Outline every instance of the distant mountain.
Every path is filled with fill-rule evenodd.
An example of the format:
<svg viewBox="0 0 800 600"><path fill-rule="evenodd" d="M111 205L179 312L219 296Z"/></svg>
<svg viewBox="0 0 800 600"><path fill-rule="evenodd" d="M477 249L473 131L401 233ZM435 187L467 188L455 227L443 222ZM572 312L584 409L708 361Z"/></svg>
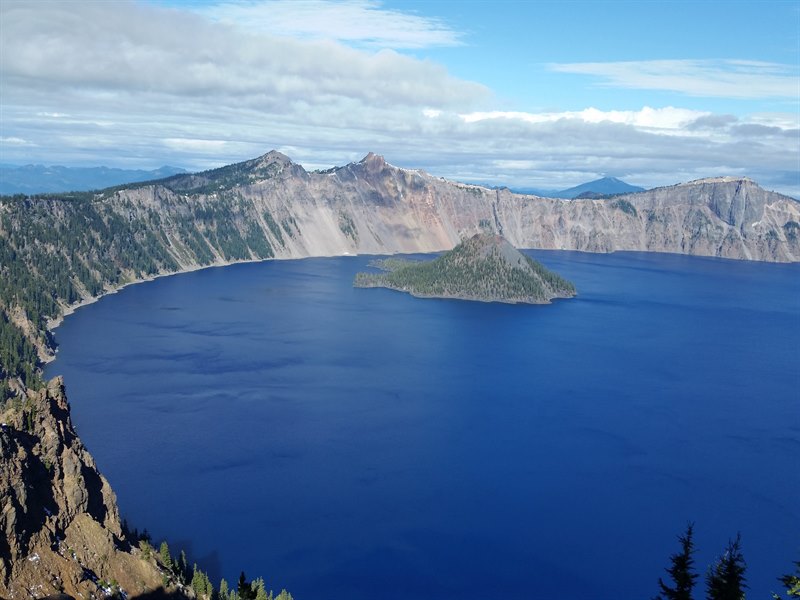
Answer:
<svg viewBox="0 0 800 600"><path fill-rule="evenodd" d="M615 177L606 177L589 182L557 192L551 197L572 199L578 197L585 198L596 198L605 196L632 193L644 191L645 188L631 185Z"/></svg>
<svg viewBox="0 0 800 600"><path fill-rule="evenodd" d="M0 194L33 194L96 190L125 184L162 179L176 174L187 173L184 169L168 166L153 170L128 170L102 166L85 168L75 167L32 165L18 166L3 164L0 167Z"/></svg>
<svg viewBox="0 0 800 600"><path fill-rule="evenodd" d="M581 184L577 186L561 190L549 188L518 188L514 187L512 191L519 194L532 195L549 198L562 198L566 199L583 198L601 198L614 195L644 191L645 188L631 185L617 178L611 177L605 177L593 181Z"/></svg>
<svg viewBox="0 0 800 600"><path fill-rule="evenodd" d="M523 303L541 304L548 303L555 298L569 298L576 294L574 286L536 261L522 254L502 236L489 233L478 233L461 242L452 250L431 261L413 261L393 258L373 262L372 265L384 269L385 273L357 273L354 283L354 287L384 287L409 293L417 297L450 298L488 302Z"/></svg>

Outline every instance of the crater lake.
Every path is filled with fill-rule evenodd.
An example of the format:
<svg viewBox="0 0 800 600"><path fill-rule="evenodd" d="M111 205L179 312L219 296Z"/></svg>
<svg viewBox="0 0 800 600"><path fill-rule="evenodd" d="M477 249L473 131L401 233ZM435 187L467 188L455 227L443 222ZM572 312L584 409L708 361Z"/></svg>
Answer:
<svg viewBox="0 0 800 600"><path fill-rule="evenodd" d="M121 510L132 526L147 526L156 543L166 538L174 554L183 548L218 583L220 576L234 584L243 569L250 578L262 575L271 589L287 588L299 600L519 598L616 599L651 598L688 522L694 522L699 597L706 568L741 531L750 597L766 597L800 557L800 266L638 253L596 254L536 251L529 254L577 285L578 297L540 306L420 299L389 290L352 288L354 274L367 268L370 257L326 258L242 264L193 272L131 286L69 316L55 332L60 349L46 376L64 375L77 430L118 495Z"/></svg>

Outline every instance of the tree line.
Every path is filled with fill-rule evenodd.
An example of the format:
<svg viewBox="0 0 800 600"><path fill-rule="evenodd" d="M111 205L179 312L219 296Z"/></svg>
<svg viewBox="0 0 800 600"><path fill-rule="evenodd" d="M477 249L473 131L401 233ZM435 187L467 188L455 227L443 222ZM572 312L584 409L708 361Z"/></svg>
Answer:
<svg viewBox="0 0 800 600"><path fill-rule="evenodd" d="M724 551L707 569L705 575L705 600L745 600L746 582L746 565L741 546L741 536L737 534L736 538L729 541ZM662 577L658 580L659 594L652 600L694 600L694 589L700 576L695 569L694 525L690 523L684 534L679 536L680 550L670 556L670 566L665 569L669 577L666 582ZM777 580L784 588L785 598L800 598L800 561L796 561L794 574L781 575ZM782 596L777 593L772 593L773 600L783 600Z"/></svg>

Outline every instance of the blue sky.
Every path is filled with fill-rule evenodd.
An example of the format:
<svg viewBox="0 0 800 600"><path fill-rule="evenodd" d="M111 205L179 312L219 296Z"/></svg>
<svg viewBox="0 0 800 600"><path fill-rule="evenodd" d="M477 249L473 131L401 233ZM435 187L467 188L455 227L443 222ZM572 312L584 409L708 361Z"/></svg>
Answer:
<svg viewBox="0 0 800 600"><path fill-rule="evenodd" d="M652 186L716 175L748 175L767 187L800 197L800 2L512 2L340 0L185 2L170 0L84 2L3 0L0 6L0 162L114 166L136 168L170 164L198 170L252 157L276 147L308 168L323 168L361 158L370 150L384 155L389 162L456 179L517 187L565 187L604 175L618 176L638 185Z"/></svg>

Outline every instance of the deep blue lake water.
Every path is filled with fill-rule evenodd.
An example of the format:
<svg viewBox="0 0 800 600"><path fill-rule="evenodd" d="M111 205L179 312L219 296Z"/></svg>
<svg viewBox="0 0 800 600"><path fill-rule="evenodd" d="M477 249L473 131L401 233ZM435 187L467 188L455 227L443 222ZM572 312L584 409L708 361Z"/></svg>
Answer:
<svg viewBox="0 0 800 600"><path fill-rule="evenodd" d="M116 490L123 515L178 551L181 546L216 579L263 575L276 591L285 586L300 600L520 598L650 599L688 521L696 522L697 563L701 572L741 530L751 597L764 599L800 553L800 267L640 253L604 255L538 251L531 254L576 283L580 297L544 307L417 299L389 290L351 288L354 273L365 268L368 256L278 261L199 271L133 286L74 313L55 332L61 350L46 375L64 374L78 431Z"/></svg>

